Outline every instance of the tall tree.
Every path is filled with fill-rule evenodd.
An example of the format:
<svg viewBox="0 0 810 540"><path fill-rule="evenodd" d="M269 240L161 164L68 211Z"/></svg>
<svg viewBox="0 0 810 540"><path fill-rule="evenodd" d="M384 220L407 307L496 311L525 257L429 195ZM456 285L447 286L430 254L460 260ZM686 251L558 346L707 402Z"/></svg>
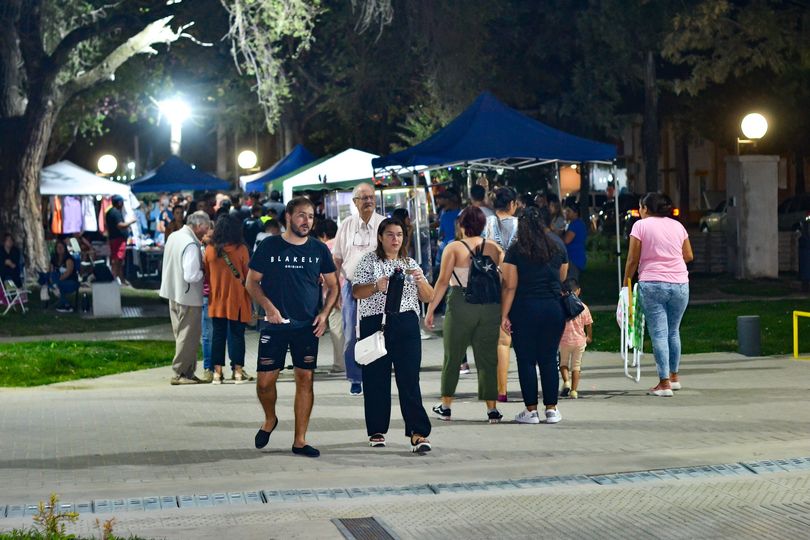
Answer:
<svg viewBox="0 0 810 540"><path fill-rule="evenodd" d="M176 3L140 0L107 5L89 0L62 2L55 0L7 0L0 7L0 24L4 30L0 35L0 140L4 141L0 149L0 227L11 232L17 241L22 243L30 269L46 269L47 261L39 189L39 176L56 122L65 105L96 86L113 79L118 68L136 54L156 54L155 45L172 43L182 36L185 26L173 30L170 26Z"/></svg>

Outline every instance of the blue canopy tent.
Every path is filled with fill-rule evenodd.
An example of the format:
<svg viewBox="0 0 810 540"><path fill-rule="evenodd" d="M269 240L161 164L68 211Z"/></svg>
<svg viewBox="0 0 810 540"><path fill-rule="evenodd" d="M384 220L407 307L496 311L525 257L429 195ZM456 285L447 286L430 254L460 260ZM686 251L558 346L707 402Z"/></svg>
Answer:
<svg viewBox="0 0 810 540"><path fill-rule="evenodd" d="M254 174L240 177L240 183L245 192L264 191L267 184L316 160L316 158L303 145L298 144L285 156L268 169ZM281 191L280 187L273 188Z"/></svg>
<svg viewBox="0 0 810 540"><path fill-rule="evenodd" d="M146 173L129 184L134 193L153 192L170 192L196 190L214 191L219 190L227 190L232 187L230 182L195 169L176 156L171 156L159 167Z"/></svg>
<svg viewBox="0 0 810 540"><path fill-rule="evenodd" d="M464 166L476 170L499 168L510 169L520 169L558 161L575 163L584 162L612 162L616 156L616 146L578 137L550 127L505 105L488 92L483 92L471 105L449 124L424 141L408 149L372 160L372 166L377 170L393 169L420 165L435 168L453 166Z"/></svg>

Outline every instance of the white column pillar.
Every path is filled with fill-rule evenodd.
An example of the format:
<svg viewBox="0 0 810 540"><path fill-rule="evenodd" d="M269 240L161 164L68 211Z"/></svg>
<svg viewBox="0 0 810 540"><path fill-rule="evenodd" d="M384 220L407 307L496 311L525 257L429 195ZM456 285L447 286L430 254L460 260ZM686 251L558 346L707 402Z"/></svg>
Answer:
<svg viewBox="0 0 810 540"><path fill-rule="evenodd" d="M738 279L763 278L778 278L778 231L777 208L778 172L779 156L771 155L744 155L726 157L726 189L730 204L728 210L728 225L729 267Z"/></svg>

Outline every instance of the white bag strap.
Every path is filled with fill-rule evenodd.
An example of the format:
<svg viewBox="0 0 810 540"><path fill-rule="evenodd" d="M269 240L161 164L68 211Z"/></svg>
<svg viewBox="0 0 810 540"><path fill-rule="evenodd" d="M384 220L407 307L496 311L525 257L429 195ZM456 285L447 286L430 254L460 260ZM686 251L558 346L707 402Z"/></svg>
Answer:
<svg viewBox="0 0 810 540"><path fill-rule="evenodd" d="M360 338L360 310L362 299L357 300L356 313L356 330L355 337L358 341ZM381 330L384 330L385 325L386 321L386 316L385 309L383 311L383 317L382 321ZM376 267L376 261L375 264Z"/></svg>

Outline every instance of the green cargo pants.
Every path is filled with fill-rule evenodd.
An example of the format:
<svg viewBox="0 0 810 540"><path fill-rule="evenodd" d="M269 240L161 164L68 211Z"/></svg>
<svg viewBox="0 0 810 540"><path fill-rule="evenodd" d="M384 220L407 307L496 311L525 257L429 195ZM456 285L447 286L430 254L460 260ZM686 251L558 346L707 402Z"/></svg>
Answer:
<svg viewBox="0 0 810 540"><path fill-rule="evenodd" d="M500 304L470 304L466 302L462 287L451 287L448 294L446 313L443 326L444 358L441 380L441 395L445 397L453 397L459 380L459 369L468 346L472 345L478 377L478 398L482 400L497 400L497 347L500 324Z"/></svg>

